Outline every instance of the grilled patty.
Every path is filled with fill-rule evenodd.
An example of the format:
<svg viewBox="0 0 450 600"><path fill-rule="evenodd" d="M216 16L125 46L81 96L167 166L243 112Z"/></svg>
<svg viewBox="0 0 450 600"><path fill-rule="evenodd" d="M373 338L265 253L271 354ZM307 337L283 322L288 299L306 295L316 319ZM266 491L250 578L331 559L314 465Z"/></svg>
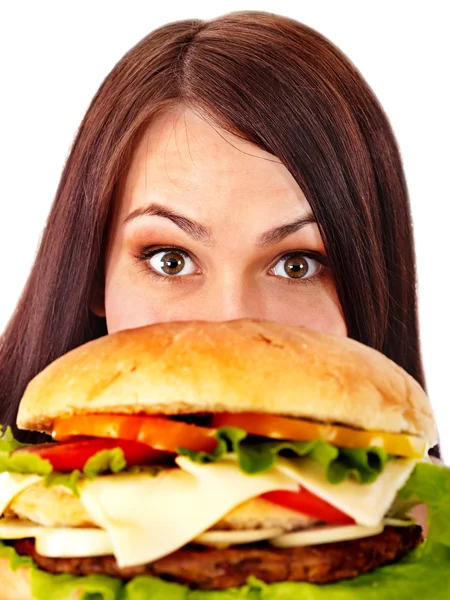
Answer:
<svg viewBox="0 0 450 600"><path fill-rule="evenodd" d="M113 556L85 558L49 558L36 554L33 540L20 540L15 543L16 551L20 554L30 555L41 569L53 573L67 573L78 575L103 574L128 580L138 575L148 575L202 589L221 589L245 585L250 574L267 583L287 581L302 581L314 583L328 583L357 576L399 559L422 542L422 532L419 526L405 527L387 527L378 535L357 540L288 549L276 549L266 544L256 544L219 550L190 545L152 563L126 568L119 568Z"/></svg>

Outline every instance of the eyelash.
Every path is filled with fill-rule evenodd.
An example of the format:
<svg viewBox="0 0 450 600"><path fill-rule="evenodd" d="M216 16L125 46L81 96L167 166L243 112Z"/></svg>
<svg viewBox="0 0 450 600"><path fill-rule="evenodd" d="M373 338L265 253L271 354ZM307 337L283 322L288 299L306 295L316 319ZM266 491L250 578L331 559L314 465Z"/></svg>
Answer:
<svg viewBox="0 0 450 600"><path fill-rule="evenodd" d="M282 277L273 275L289 285L303 285L314 284L317 279L323 274L323 270L329 267L327 256L319 252L297 250L285 253L275 259L271 270L282 260L299 255L316 260L322 267L317 274L309 278L294 278ZM135 257L138 262L146 262L156 254L160 252L171 252L175 251L184 257L192 258L188 252L178 247L157 247L153 246L143 248L139 254ZM164 275L156 272L149 266L145 266L145 273L155 279L172 283L181 283L184 277L190 277L189 275L176 277Z"/></svg>

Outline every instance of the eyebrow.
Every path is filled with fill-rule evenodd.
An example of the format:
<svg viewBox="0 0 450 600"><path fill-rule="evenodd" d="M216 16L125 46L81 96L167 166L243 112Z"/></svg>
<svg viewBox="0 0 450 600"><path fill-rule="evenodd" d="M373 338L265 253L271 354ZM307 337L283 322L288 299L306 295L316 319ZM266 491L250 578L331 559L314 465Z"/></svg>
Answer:
<svg viewBox="0 0 450 600"><path fill-rule="evenodd" d="M157 216L166 218L170 220L194 239L206 243L211 243L213 238L211 229L197 222L175 212L168 208L156 203L153 203L145 207L139 208L133 211L127 216L123 222L124 224L138 217L145 216Z"/></svg>
<svg viewBox="0 0 450 600"><path fill-rule="evenodd" d="M139 208L133 211L124 219L123 224L127 223L139 217L146 216L157 216L169 219L196 241L202 242L206 244L211 244L213 239L212 229L201 224L196 221L172 211L172 210L157 203L151 203L149 206ZM311 212L292 222L275 227L260 235L257 240L256 246L262 248L278 243L286 237L295 232L310 224L317 223L312 213Z"/></svg>

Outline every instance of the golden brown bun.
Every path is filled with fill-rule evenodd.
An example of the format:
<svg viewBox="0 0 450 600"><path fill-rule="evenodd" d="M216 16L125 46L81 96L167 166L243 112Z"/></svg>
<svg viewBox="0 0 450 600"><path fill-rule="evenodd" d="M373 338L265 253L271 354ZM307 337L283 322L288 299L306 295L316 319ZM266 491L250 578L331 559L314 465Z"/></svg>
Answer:
<svg viewBox="0 0 450 600"><path fill-rule="evenodd" d="M21 567L13 572L10 567L10 562L8 558L0 558L0 600L34 600L31 591L30 575L31 567Z"/></svg>
<svg viewBox="0 0 450 600"><path fill-rule="evenodd" d="M17 421L20 428L50 432L54 418L87 413L115 413L180 414L200 412L261 412L308 418L326 422L341 423L363 429L413 434L425 437L431 446L437 442L437 433L429 401L419 384L402 369L382 354L351 339L337 337L304 328L256 319L243 319L227 322L192 321L161 323L115 333L84 344L49 365L29 383L21 402Z"/></svg>
<svg viewBox="0 0 450 600"><path fill-rule="evenodd" d="M0 600L35 600L35 596L32 595L31 586L31 567L21 567L13 572L10 567L10 562L8 558L0 558ZM65 597L65 600L80 600L82 593L80 590L74 590L70 596Z"/></svg>

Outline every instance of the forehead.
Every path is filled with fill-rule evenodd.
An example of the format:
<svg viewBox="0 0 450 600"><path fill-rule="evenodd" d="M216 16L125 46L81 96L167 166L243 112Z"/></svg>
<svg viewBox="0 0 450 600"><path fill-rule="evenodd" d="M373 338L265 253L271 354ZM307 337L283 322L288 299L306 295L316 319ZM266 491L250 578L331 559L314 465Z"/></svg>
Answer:
<svg viewBox="0 0 450 600"><path fill-rule="evenodd" d="M206 217L214 210L215 215L238 211L242 213L246 207L253 212L257 209L259 214L276 211L279 219L292 218L292 214L302 214L310 208L302 191L290 173L278 158L255 145L218 128L189 108L179 108L161 116L150 125L137 146L124 184L120 213L125 215L152 202L167 203L174 209L190 206L191 210Z"/></svg>

